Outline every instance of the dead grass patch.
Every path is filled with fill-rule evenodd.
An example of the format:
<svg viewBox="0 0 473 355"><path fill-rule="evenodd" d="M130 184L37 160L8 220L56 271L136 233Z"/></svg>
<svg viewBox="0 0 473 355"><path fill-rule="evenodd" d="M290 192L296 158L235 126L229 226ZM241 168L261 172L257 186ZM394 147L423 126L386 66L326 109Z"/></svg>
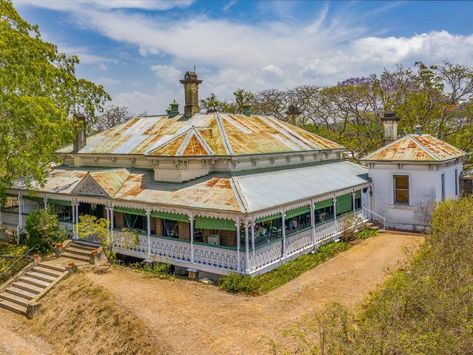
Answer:
<svg viewBox="0 0 473 355"><path fill-rule="evenodd" d="M156 336L156 330L152 333L145 325L143 321L137 318L128 310L123 308L115 298L102 287L94 284L82 273L77 273L64 280L48 293L42 301L42 311L32 322L35 329L57 347L57 351L61 353L82 354L156 354L170 353L168 349Z"/></svg>

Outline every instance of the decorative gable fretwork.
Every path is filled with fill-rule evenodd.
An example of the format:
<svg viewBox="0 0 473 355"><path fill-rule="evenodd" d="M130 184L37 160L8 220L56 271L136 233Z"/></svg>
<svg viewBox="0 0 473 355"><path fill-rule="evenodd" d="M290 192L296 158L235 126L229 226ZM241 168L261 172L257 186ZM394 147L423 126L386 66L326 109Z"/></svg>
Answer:
<svg viewBox="0 0 473 355"><path fill-rule="evenodd" d="M103 197L110 197L98 183L89 175L90 176L85 177L82 182L77 185L76 187L72 192L72 193L80 195L98 196Z"/></svg>

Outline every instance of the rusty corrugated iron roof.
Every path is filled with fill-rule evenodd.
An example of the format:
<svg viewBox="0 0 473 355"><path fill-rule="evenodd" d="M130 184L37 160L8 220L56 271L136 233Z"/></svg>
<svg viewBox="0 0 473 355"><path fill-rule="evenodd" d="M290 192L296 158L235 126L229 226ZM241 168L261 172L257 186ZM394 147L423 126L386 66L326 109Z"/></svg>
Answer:
<svg viewBox="0 0 473 355"><path fill-rule="evenodd" d="M140 203L151 205L245 213L258 211L310 198L357 186L367 184L367 170L359 165L344 161L332 161L308 166L280 169L271 169L255 172L240 172L236 174L214 173L185 183L174 183L156 182L153 178L153 171L137 169L91 168L80 168L56 167L51 171L44 187L37 186L34 190L45 193L56 193L66 195L95 195L95 189L89 189L92 181L113 200ZM81 190L85 183L87 183L87 190ZM100 193L97 197L105 197Z"/></svg>
<svg viewBox="0 0 473 355"><path fill-rule="evenodd" d="M149 116L133 118L129 121L87 138L87 145L81 149L79 153L105 154L138 154L158 156L231 155L244 155L330 149L342 149L342 146L298 127L278 120L270 116L215 113L208 114L197 114L186 120L179 116L172 118L165 116ZM59 153L68 153L72 151L72 146L59 149Z"/></svg>
<svg viewBox="0 0 473 355"><path fill-rule="evenodd" d="M363 158L362 161L417 161L421 162L436 161L443 161L465 156L465 152L437 138L427 134L423 134L419 135L415 134L409 134L379 149Z"/></svg>

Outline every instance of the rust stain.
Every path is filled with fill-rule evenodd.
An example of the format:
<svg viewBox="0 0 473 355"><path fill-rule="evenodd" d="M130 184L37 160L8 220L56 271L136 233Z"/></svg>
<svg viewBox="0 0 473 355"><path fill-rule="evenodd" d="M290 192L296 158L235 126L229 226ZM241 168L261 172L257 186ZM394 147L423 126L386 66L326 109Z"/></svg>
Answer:
<svg viewBox="0 0 473 355"><path fill-rule="evenodd" d="M201 143L199 141L195 135L193 135L189 142L187 146L184 150L182 155L185 156L205 155L209 155L205 149Z"/></svg>
<svg viewBox="0 0 473 355"><path fill-rule="evenodd" d="M465 153L443 141L430 135L408 135L374 153L367 156L364 160L379 160L402 161L407 161L411 160L420 161L438 161L455 158L456 157L463 156Z"/></svg>
<svg viewBox="0 0 473 355"><path fill-rule="evenodd" d="M302 129L280 121L273 122L270 118L255 115L249 116L238 114L220 114L224 132L222 132L215 114L198 114L187 120L182 120L178 117L170 119L166 116L136 117L122 124L88 138L88 144L82 149L82 153L137 154L145 155L161 141L169 141L164 146L152 152L152 156L172 156L176 155L182 142L176 138L176 133L192 127L196 130L215 155L229 155L225 144L227 140L235 155L244 154L259 154L337 148L342 148L342 146ZM208 154L200 143L193 140L191 145L184 149L186 155L204 155ZM66 152L73 148L69 146L58 151Z"/></svg>

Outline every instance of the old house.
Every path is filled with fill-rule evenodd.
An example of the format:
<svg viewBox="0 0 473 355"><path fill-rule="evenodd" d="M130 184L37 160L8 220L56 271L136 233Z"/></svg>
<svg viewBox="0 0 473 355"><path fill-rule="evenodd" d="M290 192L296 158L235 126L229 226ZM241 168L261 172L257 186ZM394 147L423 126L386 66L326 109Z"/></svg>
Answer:
<svg viewBox="0 0 473 355"><path fill-rule="evenodd" d="M24 228L25 216L33 210L48 205L53 206L73 238L78 238L77 221L82 214L89 214L107 218L117 253L149 260L165 261L178 266L218 274L233 272L248 274L262 273L339 236L346 223L341 222L356 213L361 219L367 219L370 185L365 167L340 159L345 147L270 116L252 115L247 109L245 114L199 113L198 88L201 81L194 72L187 72L184 79L185 103L184 114L179 113L178 105L173 103L166 115L137 117L103 132L86 138L85 129L79 133L74 144L57 151L64 163L52 169L45 185L29 189L19 186L8 191L15 202L2 211L2 223L20 231ZM124 227L139 231L139 243L131 246L121 231Z"/></svg>
<svg viewBox="0 0 473 355"><path fill-rule="evenodd" d="M388 227L406 230L424 230L427 225L430 215L435 203L447 199L460 197L460 175L463 170L463 164L466 153L439 139L427 134L423 134L419 125L414 134L409 134L397 139L397 128L398 118L392 113L386 113L383 120L385 128L385 141L386 145L363 158L362 161L366 164L373 188L372 209L377 213L384 216Z"/></svg>

